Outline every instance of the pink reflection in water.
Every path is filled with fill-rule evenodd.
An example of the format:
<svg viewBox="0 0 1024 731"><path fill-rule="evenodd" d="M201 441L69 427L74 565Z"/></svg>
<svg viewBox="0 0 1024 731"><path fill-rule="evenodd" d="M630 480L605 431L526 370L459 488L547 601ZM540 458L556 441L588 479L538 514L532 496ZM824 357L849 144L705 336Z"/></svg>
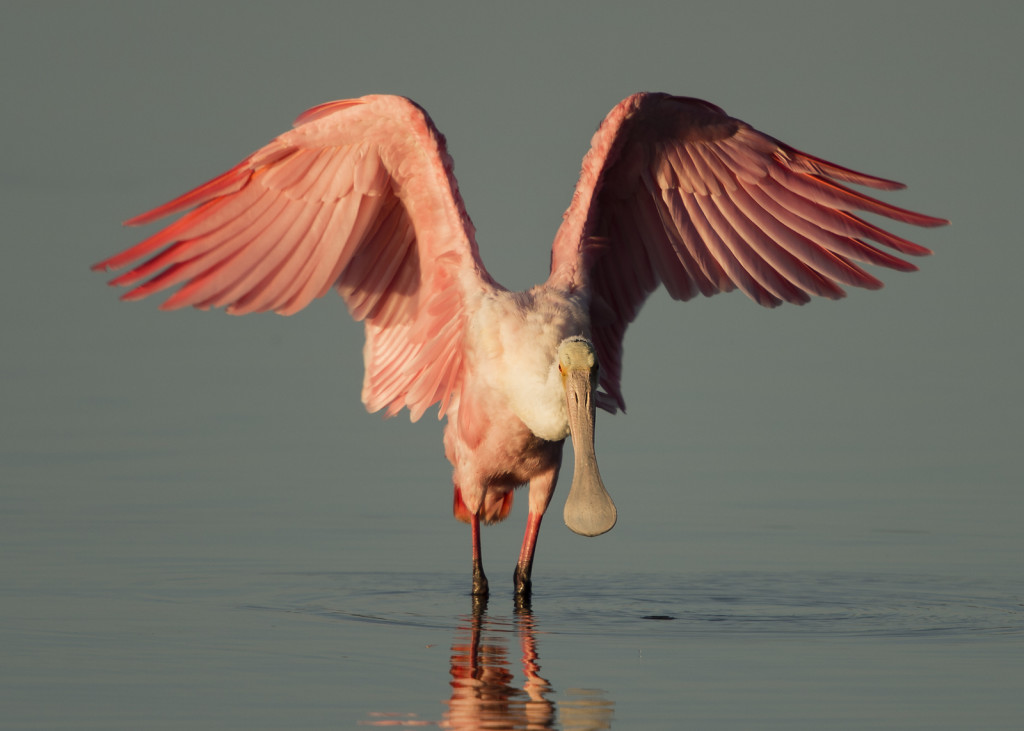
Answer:
<svg viewBox="0 0 1024 731"><path fill-rule="evenodd" d="M578 731L610 729L614 704L599 690L570 690L556 705L555 692L548 680L541 676L534 617L527 608L520 609L511 621L489 618L486 613L486 602L481 602L458 628L453 639L450 661L451 696L443 702L448 707L439 721L425 720L412 713L373 712L359 725L397 727L435 726L448 729L477 731L483 728L499 730L539 730L561 728ZM512 635L518 637L523 680L517 682L510 653Z"/></svg>

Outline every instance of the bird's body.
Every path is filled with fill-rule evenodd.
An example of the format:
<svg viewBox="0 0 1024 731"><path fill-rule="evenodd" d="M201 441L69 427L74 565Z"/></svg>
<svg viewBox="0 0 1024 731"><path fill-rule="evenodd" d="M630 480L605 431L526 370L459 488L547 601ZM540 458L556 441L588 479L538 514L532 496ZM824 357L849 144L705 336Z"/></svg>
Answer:
<svg viewBox="0 0 1024 731"><path fill-rule="evenodd" d="M876 288L882 284L855 264L854 260L906 271L915 267L873 246L868 239L913 256L929 252L849 213L856 208L924 227L946 222L894 207L847 188L837 180L891 190L900 184L851 171L798 151L730 117L708 102L659 94L636 94L615 107L595 134L570 206L555 238L549 280L523 293L499 286L484 269L441 135L421 108L401 97L375 96L324 104L301 115L295 126L222 176L128 223L146 223L178 211L190 211L148 239L95 267L117 268L154 254L112 283L136 286L125 298L135 299L181 284L164 306L226 307L233 314L269 310L291 315L334 287L345 299L352 315L366 324L364 402L370 411L408 409L415 421L434 403L446 418L445 454L453 466L455 516L472 524L475 596L488 593L480 559L479 524L506 518L515 488L529 483L529 518L515 577L517 595L527 595L538 529L556 485L565 437L574 439L575 473L565 512L566 523L579 534L596 535L613 527L617 514L598 473L593 447L595 407L614 412L624 407L620 384L623 334L646 298L661 283L676 300L739 288L763 306L844 296L840 284Z"/></svg>
<svg viewBox="0 0 1024 731"><path fill-rule="evenodd" d="M453 468L455 517L474 525L474 551L479 561L478 521L490 523L505 519L511 507L513 490L522 485L530 485L529 512L538 522L548 507L560 469L564 440L570 433L565 387L553 356L563 341L577 335L590 335L585 296L540 286L525 292L491 291L471 305L464 337L464 379L461 389L449 404L444 437L445 453ZM527 559L532 560L532 545L526 545Z"/></svg>

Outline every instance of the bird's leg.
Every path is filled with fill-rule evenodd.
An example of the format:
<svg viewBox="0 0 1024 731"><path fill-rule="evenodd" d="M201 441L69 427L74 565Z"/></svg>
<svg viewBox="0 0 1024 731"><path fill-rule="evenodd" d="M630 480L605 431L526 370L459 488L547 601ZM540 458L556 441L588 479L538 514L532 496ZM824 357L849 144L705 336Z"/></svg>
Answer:
<svg viewBox="0 0 1024 731"><path fill-rule="evenodd" d="M514 584L517 601L521 599L529 599L532 587L531 582L532 566L541 522L553 494L559 471L563 442L551 443L551 464L546 470L534 476L530 481L529 504L529 512L521 550L514 575Z"/></svg>
<svg viewBox="0 0 1024 731"><path fill-rule="evenodd" d="M473 580L472 595L475 597L486 597L489 593L488 583L482 567L480 537L480 522L479 515L474 513L470 520L472 537L473 553Z"/></svg>
<svg viewBox="0 0 1024 731"><path fill-rule="evenodd" d="M529 512L526 529L524 533L523 543L514 575L515 596L526 598L530 596L532 588L531 577L534 555L541 522L543 517L543 513Z"/></svg>

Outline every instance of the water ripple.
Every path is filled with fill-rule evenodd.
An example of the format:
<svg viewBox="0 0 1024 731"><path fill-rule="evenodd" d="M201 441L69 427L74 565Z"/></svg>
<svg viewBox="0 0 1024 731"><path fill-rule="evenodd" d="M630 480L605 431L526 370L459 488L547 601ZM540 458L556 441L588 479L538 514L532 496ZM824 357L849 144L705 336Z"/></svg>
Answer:
<svg viewBox="0 0 1024 731"><path fill-rule="evenodd" d="M962 578L840 573L730 573L674 575L638 574L597 577L548 576L539 586L531 608L549 634L612 634L632 636L755 634L848 637L867 636L897 638L948 637L974 637L1024 634L1024 593L1018 587ZM386 573L345 572L276 575L276 593L248 604L248 608L298 613L322 619L438 629L455 629L471 604L463 576ZM497 594L491 598L490 632L514 631L511 619L504 628L494 609L512 608L512 597Z"/></svg>

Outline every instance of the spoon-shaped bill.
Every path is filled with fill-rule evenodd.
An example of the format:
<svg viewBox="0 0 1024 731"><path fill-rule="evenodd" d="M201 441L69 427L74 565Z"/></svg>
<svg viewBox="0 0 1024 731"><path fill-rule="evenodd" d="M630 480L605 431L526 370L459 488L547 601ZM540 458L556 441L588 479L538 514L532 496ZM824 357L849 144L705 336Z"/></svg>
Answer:
<svg viewBox="0 0 1024 731"><path fill-rule="evenodd" d="M576 533L587 536L595 536L607 532L615 525L617 518L616 508L601 479L594 448L595 428L595 405L592 398L593 381L590 369L570 368L565 371L565 385L569 425L574 451L574 476L564 511L564 520L567 526Z"/></svg>

